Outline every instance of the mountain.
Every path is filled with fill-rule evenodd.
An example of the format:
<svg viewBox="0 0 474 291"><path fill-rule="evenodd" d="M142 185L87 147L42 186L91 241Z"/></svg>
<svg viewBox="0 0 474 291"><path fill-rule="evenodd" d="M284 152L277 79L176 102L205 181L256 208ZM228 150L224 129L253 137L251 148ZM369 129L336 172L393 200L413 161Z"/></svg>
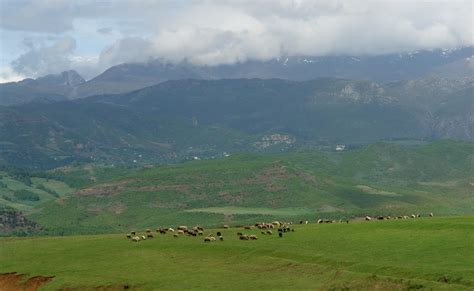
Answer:
<svg viewBox="0 0 474 291"><path fill-rule="evenodd" d="M472 198L474 170L473 163L474 144L448 141L438 141L420 146L405 146L383 143L376 143L360 149L338 152L305 151L300 153L267 155L255 154L239 154L214 160L196 161L170 166L158 166L154 168L123 172L104 181L83 187L67 196L43 203L25 213L28 219L42 226L45 231L56 234L108 232L116 232L149 227L183 224L201 224L206 225L237 224L278 219L294 221L349 217L369 215L407 215L433 212L437 215L456 214L472 214ZM50 173L51 178L70 180L89 172L91 176L101 178L89 169L77 170L68 168Z"/></svg>
<svg viewBox="0 0 474 291"><path fill-rule="evenodd" d="M33 167L55 167L77 162L126 163L146 164L152 162L176 162L188 159L217 157L235 151L278 152L304 148L334 147L335 143L344 143L351 147L382 140L429 140L449 137L455 139L472 141L474 136L472 114L472 91L474 87L472 79L450 80L432 78L424 80L391 83L384 85L368 81L359 81L324 78L301 82L274 79L192 80L169 81L125 94L96 96L72 101L57 102L49 104L33 103L20 106L0 107L0 159L11 164Z"/></svg>
<svg viewBox="0 0 474 291"><path fill-rule="evenodd" d="M26 79L21 81L2 84L0 84L0 105L6 105L4 106L24 104L31 102L52 102L66 100L78 88L76 87L86 82L76 71L67 71L54 75L49 75L35 79Z"/></svg>
<svg viewBox="0 0 474 291"><path fill-rule="evenodd" d="M81 98L95 95L124 93L150 86L170 80L193 79L213 80L220 79L233 79L250 78L269 79L276 78L297 81L305 81L323 77L363 80L385 83L432 77L436 77L448 79L460 79L473 76L474 47L466 47L461 49L445 50L416 51L400 54L391 54L376 56L323 56L319 57L311 56L283 57L263 61L248 61L230 65L204 66L197 66L184 62L176 64L171 64L159 59L145 63L127 63L113 66L94 78L86 82L73 71L65 72L59 75L52 75L34 80L28 80L15 83L0 84L0 105L15 105L37 100L47 100L52 101Z"/></svg>

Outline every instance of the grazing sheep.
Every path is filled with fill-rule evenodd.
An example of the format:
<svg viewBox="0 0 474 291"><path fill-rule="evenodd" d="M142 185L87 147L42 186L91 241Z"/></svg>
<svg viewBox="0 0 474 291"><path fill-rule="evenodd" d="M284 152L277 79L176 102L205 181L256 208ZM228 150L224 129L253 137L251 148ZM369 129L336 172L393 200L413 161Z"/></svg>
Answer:
<svg viewBox="0 0 474 291"><path fill-rule="evenodd" d="M261 234L264 235L267 233L265 231L261 231Z"/></svg>
<svg viewBox="0 0 474 291"><path fill-rule="evenodd" d="M153 234L149 233L147 234L147 238L153 238L154 237Z"/></svg>
<svg viewBox="0 0 474 291"><path fill-rule="evenodd" d="M369 221L373 219L369 216L366 216L365 219L367 221Z"/></svg>
<svg viewBox="0 0 474 291"><path fill-rule="evenodd" d="M180 236L176 233L172 235L176 238L177 238Z"/></svg>
<svg viewBox="0 0 474 291"><path fill-rule="evenodd" d="M269 235L272 235L272 231L271 230L267 230L267 232L265 232Z"/></svg>
<svg viewBox="0 0 474 291"><path fill-rule="evenodd" d="M223 236L219 236L219 240L222 241L224 240Z"/></svg>
<svg viewBox="0 0 474 291"><path fill-rule="evenodd" d="M146 240L148 238L144 235L143 234L141 238L144 240Z"/></svg>
<svg viewBox="0 0 474 291"><path fill-rule="evenodd" d="M216 238L212 236L210 237L211 241L216 241Z"/></svg>
<svg viewBox="0 0 474 291"><path fill-rule="evenodd" d="M175 230L172 228L168 228L169 233L170 232L174 232Z"/></svg>
<svg viewBox="0 0 474 291"><path fill-rule="evenodd" d="M249 230L253 229L252 228L251 226L244 226L244 229Z"/></svg>
<svg viewBox="0 0 474 291"><path fill-rule="evenodd" d="M324 221L322 219L318 219L317 222L319 224L320 224Z"/></svg>
<svg viewBox="0 0 474 291"><path fill-rule="evenodd" d="M184 235L184 231L182 230L178 230L177 233L182 235L183 233Z"/></svg>
<svg viewBox="0 0 474 291"><path fill-rule="evenodd" d="M178 226L177 230L178 229L179 230L183 230L183 231L188 229L187 226L184 225Z"/></svg>
<svg viewBox="0 0 474 291"><path fill-rule="evenodd" d="M238 237L240 238L238 239L243 240L249 240L249 236L247 235L242 235Z"/></svg>
<svg viewBox="0 0 474 291"><path fill-rule="evenodd" d="M228 229L229 227L229 225L223 225L223 228Z"/></svg>
<svg viewBox="0 0 474 291"><path fill-rule="evenodd" d="M280 238L283 237L283 233L281 232L279 232L279 236Z"/></svg>
<svg viewBox="0 0 474 291"><path fill-rule="evenodd" d="M272 225L279 227L280 226L280 222L278 221L274 221L273 220Z"/></svg>
<svg viewBox="0 0 474 291"><path fill-rule="evenodd" d="M416 218L416 215L412 214L411 217L412 218Z"/></svg>
<svg viewBox="0 0 474 291"><path fill-rule="evenodd" d="M151 233L151 230L150 229L146 229L146 233Z"/></svg>
<svg viewBox="0 0 474 291"><path fill-rule="evenodd" d="M256 240L259 238L255 235L249 235L249 239L252 240Z"/></svg>
<svg viewBox="0 0 474 291"><path fill-rule="evenodd" d="M138 236L134 236L131 238L133 242L137 242L140 241L140 237Z"/></svg>
<svg viewBox="0 0 474 291"><path fill-rule="evenodd" d="M384 220L384 217L383 216L379 216L378 215L377 220Z"/></svg>
<svg viewBox="0 0 474 291"><path fill-rule="evenodd" d="M291 232L295 232L295 231L292 227Z"/></svg>
<svg viewBox="0 0 474 291"><path fill-rule="evenodd" d="M429 212L429 217L433 217L434 216L432 212L430 214Z"/></svg>
<svg viewBox="0 0 474 291"><path fill-rule="evenodd" d="M204 240L206 242L211 242L211 238L209 237L205 237Z"/></svg>
<svg viewBox="0 0 474 291"><path fill-rule="evenodd" d="M129 240L131 238L131 234L127 234L126 236Z"/></svg>
<svg viewBox="0 0 474 291"><path fill-rule="evenodd" d="M237 234L238 236L242 236L244 234L240 232L237 232Z"/></svg>
<svg viewBox="0 0 474 291"><path fill-rule="evenodd" d="M221 236L221 232L217 232L216 234L217 236Z"/></svg>
<svg viewBox="0 0 474 291"><path fill-rule="evenodd" d="M201 231L199 230L197 234L200 236L203 236L203 231Z"/></svg>
<svg viewBox="0 0 474 291"><path fill-rule="evenodd" d="M136 235L136 232L135 231L131 231L131 235L134 236Z"/></svg>

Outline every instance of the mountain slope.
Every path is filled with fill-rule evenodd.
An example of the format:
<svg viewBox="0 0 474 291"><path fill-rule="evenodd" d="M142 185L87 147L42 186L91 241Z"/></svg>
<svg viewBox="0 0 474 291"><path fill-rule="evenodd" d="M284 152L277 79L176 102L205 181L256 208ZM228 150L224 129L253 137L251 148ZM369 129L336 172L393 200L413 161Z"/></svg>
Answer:
<svg viewBox="0 0 474 291"><path fill-rule="evenodd" d="M441 141L421 146L403 146L380 143L356 150L340 153L310 152L280 155L255 155L247 154L207 161L196 161L174 166L164 166L135 172L84 188L66 199L41 205L26 216L54 233L117 231L154 225L197 224L242 223L246 221L277 219L299 220L320 217L345 217L382 214L398 215L416 212L441 214L472 213L472 198L474 170L474 145L470 143L459 143L448 141Z"/></svg>
<svg viewBox="0 0 474 291"><path fill-rule="evenodd" d="M419 81L414 85L404 82L383 86L373 82L332 79L324 79L302 82L278 80L240 79L236 80L191 80L169 81L161 84L125 94L96 96L79 100L47 104L35 103L14 107L0 107L0 159L13 164L38 167L55 167L74 162L135 163L170 162L197 157L222 156L224 152L247 151L279 151L305 147L333 146L337 143L345 143L349 145L366 144L382 139L435 139L447 137L470 141L474 136L472 114L472 81L464 81L463 87L459 81Z"/></svg>

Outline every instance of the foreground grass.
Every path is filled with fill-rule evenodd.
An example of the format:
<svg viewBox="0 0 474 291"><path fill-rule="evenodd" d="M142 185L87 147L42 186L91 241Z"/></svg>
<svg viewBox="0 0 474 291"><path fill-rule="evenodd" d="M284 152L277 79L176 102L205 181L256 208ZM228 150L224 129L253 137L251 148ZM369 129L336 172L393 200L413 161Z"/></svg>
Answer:
<svg viewBox="0 0 474 291"><path fill-rule="evenodd" d="M220 230L226 239L222 242L204 243L202 237L184 237L174 238L170 235L162 235L150 240L134 243L128 240L122 235L105 235L31 238L4 238L0 240L0 273L15 272L32 276L55 276L54 280L42 288L47 289L56 289L64 287L128 286L144 289L158 288L163 289L254 289L340 289L344 288L363 289L397 289L424 288L470 290L474 289L474 249L472 245L474 238L474 216L410 220L359 222L337 224L295 226L295 233L286 233L282 239L275 235L263 236L256 230L243 232L259 234L259 241L239 241L236 235L237 229Z"/></svg>

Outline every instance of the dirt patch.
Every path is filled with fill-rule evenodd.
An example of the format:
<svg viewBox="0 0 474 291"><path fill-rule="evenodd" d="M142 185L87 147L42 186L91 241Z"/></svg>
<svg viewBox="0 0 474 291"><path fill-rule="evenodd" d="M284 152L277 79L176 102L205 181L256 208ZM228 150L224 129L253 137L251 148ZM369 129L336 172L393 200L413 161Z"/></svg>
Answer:
<svg viewBox="0 0 474 291"><path fill-rule="evenodd" d="M23 278L25 275L13 273L7 273L3 274L0 274L0 290L11 291L34 291L39 289L43 285L53 280L54 276L37 276L30 278L25 282L23 282Z"/></svg>
<svg viewBox="0 0 474 291"><path fill-rule="evenodd" d="M75 195L80 196L91 196L102 197L111 196L119 194L123 192L127 189L125 186L130 183L134 181L136 181L132 179L127 179L129 180L124 180L110 183L106 183L102 184L92 187L80 190L75 193Z"/></svg>

